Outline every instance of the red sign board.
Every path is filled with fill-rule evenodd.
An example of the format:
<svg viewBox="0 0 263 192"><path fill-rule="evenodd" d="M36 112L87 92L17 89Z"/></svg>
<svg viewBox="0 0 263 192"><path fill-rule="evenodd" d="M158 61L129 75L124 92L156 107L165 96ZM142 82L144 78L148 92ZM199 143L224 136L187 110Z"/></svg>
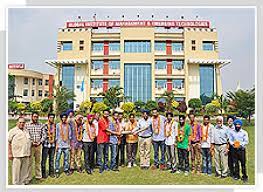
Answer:
<svg viewBox="0 0 263 192"><path fill-rule="evenodd" d="M181 27L182 28L186 27L191 28L209 28L210 26L210 22L208 21L150 21L152 20L146 21L141 21L137 20L139 21L91 21L71 22L66 22L66 27L69 28L82 28L101 27L166 27L177 28Z"/></svg>
<svg viewBox="0 0 263 192"><path fill-rule="evenodd" d="M13 64L8 64L8 69L25 69L25 64L23 63L11 63Z"/></svg>

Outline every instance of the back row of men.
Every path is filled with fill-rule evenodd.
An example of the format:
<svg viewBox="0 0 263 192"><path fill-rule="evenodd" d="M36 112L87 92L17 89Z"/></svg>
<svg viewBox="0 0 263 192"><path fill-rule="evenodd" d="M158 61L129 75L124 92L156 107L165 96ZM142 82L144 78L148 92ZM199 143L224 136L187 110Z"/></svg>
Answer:
<svg viewBox="0 0 263 192"><path fill-rule="evenodd" d="M228 126L223 125L223 117L217 116L215 126L210 123L210 117L207 115L203 116L203 122L200 124L192 113L188 115L189 121L189 125L186 121L186 116L181 115L176 119L171 112L167 112L166 116L160 115L157 109L153 109L150 117L150 111L143 109L141 118L137 119L134 114L130 114L127 122L123 117L123 113L115 111L110 115L110 110L104 110L101 118L99 113L88 115L85 123L82 115L78 115L74 116L74 111L70 110L60 115L60 122L55 124L55 114L49 114L47 124L42 124L38 122L38 113L33 113L31 122L26 123L24 118L20 117L18 121L17 126L9 131L8 139L9 145L9 159L13 161L12 168L12 180L13 184L29 184L32 179L32 172L33 158L35 161L35 175L36 179L60 176L60 162L62 154L64 155L63 169L66 175L70 175L76 170L81 173L82 171L82 151L84 151L84 168L87 174L92 174L96 165L98 165L100 174L106 170L119 171L118 166L120 165L125 166L125 147L127 158L127 168L137 167L136 156L139 147L139 160L140 168L144 170L150 168L151 149L153 144L154 158L154 162L150 169L170 170L171 173L183 173L188 176L190 170L189 161L189 152L191 161L191 173L212 175L212 162L213 156L215 161L215 176L223 178L230 176L236 180L240 179L239 161L241 162L242 174L242 180L247 183L248 179L246 168L246 147L248 143L248 135L246 131L242 129L242 121L231 116L227 118ZM47 159L49 159L49 170L47 174L46 169Z"/></svg>

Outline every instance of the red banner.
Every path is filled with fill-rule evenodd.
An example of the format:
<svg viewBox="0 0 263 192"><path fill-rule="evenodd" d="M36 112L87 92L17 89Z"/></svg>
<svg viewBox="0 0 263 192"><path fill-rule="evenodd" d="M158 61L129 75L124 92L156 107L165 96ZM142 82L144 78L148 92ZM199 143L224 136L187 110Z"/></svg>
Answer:
<svg viewBox="0 0 263 192"><path fill-rule="evenodd" d="M8 69L25 69L25 64L23 63L11 63L13 64L8 64Z"/></svg>
<svg viewBox="0 0 263 192"><path fill-rule="evenodd" d="M210 26L210 22L208 21L85 21L81 22L66 22L66 27L69 28L82 28L101 27L166 27L177 28L181 27L182 28L186 27L191 28L209 28Z"/></svg>

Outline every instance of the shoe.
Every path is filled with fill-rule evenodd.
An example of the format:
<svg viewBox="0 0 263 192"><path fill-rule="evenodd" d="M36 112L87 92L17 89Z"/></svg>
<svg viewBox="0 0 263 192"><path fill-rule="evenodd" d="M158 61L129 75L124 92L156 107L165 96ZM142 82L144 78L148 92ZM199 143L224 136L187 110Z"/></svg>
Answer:
<svg viewBox="0 0 263 192"><path fill-rule="evenodd" d="M137 164L135 163L133 163L132 166L137 167Z"/></svg>
<svg viewBox="0 0 263 192"><path fill-rule="evenodd" d="M49 175L52 179L53 178L55 177L54 173L53 173Z"/></svg>
<svg viewBox="0 0 263 192"><path fill-rule="evenodd" d="M223 174L221 177L222 179L227 178L227 176L223 176Z"/></svg>
<svg viewBox="0 0 263 192"><path fill-rule="evenodd" d="M221 176L217 173L216 172L215 177L219 177Z"/></svg>
<svg viewBox="0 0 263 192"><path fill-rule="evenodd" d="M42 174L42 178L45 179L49 177L45 174Z"/></svg>
<svg viewBox="0 0 263 192"><path fill-rule="evenodd" d="M74 172L68 171L67 171L64 173L68 176L69 176Z"/></svg>
<svg viewBox="0 0 263 192"><path fill-rule="evenodd" d="M80 173L82 173L82 169L80 168L78 168L77 172Z"/></svg>
<svg viewBox="0 0 263 192"><path fill-rule="evenodd" d="M178 172L174 169L173 169L169 172L171 173L175 173Z"/></svg>
<svg viewBox="0 0 263 192"><path fill-rule="evenodd" d="M87 169L89 170L86 170L87 174L92 174L92 173L91 169Z"/></svg>
<svg viewBox="0 0 263 192"><path fill-rule="evenodd" d="M154 165L150 168L153 170L159 169L158 168L158 166L157 165Z"/></svg>
<svg viewBox="0 0 263 192"><path fill-rule="evenodd" d="M117 171L118 173L119 169L116 167L111 170L113 171Z"/></svg>
<svg viewBox="0 0 263 192"><path fill-rule="evenodd" d="M60 176L59 172L56 172L55 175L56 178L59 178Z"/></svg>
<svg viewBox="0 0 263 192"><path fill-rule="evenodd" d="M194 174L195 172L195 170L192 170L191 173Z"/></svg>
<svg viewBox="0 0 263 192"><path fill-rule="evenodd" d="M242 178L241 181L242 179L243 183L248 183L248 178Z"/></svg>
<svg viewBox="0 0 263 192"><path fill-rule="evenodd" d="M189 171L185 171L184 175L187 176L189 175Z"/></svg>
<svg viewBox="0 0 263 192"><path fill-rule="evenodd" d="M110 170L108 166L105 166L104 169L105 171L109 171Z"/></svg>
<svg viewBox="0 0 263 192"><path fill-rule="evenodd" d="M200 176L201 174L201 172L199 171L197 171L197 175Z"/></svg>
<svg viewBox="0 0 263 192"><path fill-rule="evenodd" d="M210 173L206 174L210 177L213 175Z"/></svg>
<svg viewBox="0 0 263 192"><path fill-rule="evenodd" d="M162 171L166 169L165 165L163 164L160 165L160 170L162 170Z"/></svg>
<svg viewBox="0 0 263 192"><path fill-rule="evenodd" d="M99 173L103 173L104 170L100 168L99 171Z"/></svg>
<svg viewBox="0 0 263 192"><path fill-rule="evenodd" d="M179 174L182 172L179 170L177 170L176 173Z"/></svg>
<svg viewBox="0 0 263 192"><path fill-rule="evenodd" d="M129 162L127 167L129 168L133 167L132 166L131 162Z"/></svg>

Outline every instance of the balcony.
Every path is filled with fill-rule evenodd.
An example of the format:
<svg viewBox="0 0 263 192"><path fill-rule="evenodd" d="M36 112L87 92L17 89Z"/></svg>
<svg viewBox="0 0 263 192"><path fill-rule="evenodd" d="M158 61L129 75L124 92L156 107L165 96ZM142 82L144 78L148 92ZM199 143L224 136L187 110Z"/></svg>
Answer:
<svg viewBox="0 0 263 192"><path fill-rule="evenodd" d="M159 88L155 88L155 93L156 95L160 95L164 93L167 89L168 88L162 87L157 87Z"/></svg>
<svg viewBox="0 0 263 192"><path fill-rule="evenodd" d="M167 55L166 52L166 50L161 50L163 51L157 50L155 50L155 55L158 55L156 56L161 55L162 56L163 55Z"/></svg>
<svg viewBox="0 0 263 192"><path fill-rule="evenodd" d="M120 55L120 51L113 51L109 50L109 55L112 56L110 55L115 56L116 56Z"/></svg>
<svg viewBox="0 0 263 192"><path fill-rule="evenodd" d="M185 75L185 70L183 69L180 70L176 69L172 69L172 75Z"/></svg>
<svg viewBox="0 0 263 192"><path fill-rule="evenodd" d="M101 69L91 69L91 75L103 75L103 68L99 68Z"/></svg>
<svg viewBox="0 0 263 192"><path fill-rule="evenodd" d="M102 50L98 51L94 51L93 49L92 54L92 56L103 56L104 55L104 51Z"/></svg>
<svg viewBox="0 0 263 192"><path fill-rule="evenodd" d="M120 69L109 69L109 75L114 75L119 76L120 74Z"/></svg>
<svg viewBox="0 0 263 192"><path fill-rule="evenodd" d="M185 93L185 89L183 88L173 88L173 91L175 95L184 95Z"/></svg>
<svg viewBox="0 0 263 192"><path fill-rule="evenodd" d="M172 55L180 56L184 56L184 50L172 50Z"/></svg>
<svg viewBox="0 0 263 192"><path fill-rule="evenodd" d="M155 69L155 75L167 75L167 69Z"/></svg>
<svg viewBox="0 0 263 192"><path fill-rule="evenodd" d="M94 87L96 88L91 88L91 95L96 95L102 92L103 92L103 88L101 87Z"/></svg>

